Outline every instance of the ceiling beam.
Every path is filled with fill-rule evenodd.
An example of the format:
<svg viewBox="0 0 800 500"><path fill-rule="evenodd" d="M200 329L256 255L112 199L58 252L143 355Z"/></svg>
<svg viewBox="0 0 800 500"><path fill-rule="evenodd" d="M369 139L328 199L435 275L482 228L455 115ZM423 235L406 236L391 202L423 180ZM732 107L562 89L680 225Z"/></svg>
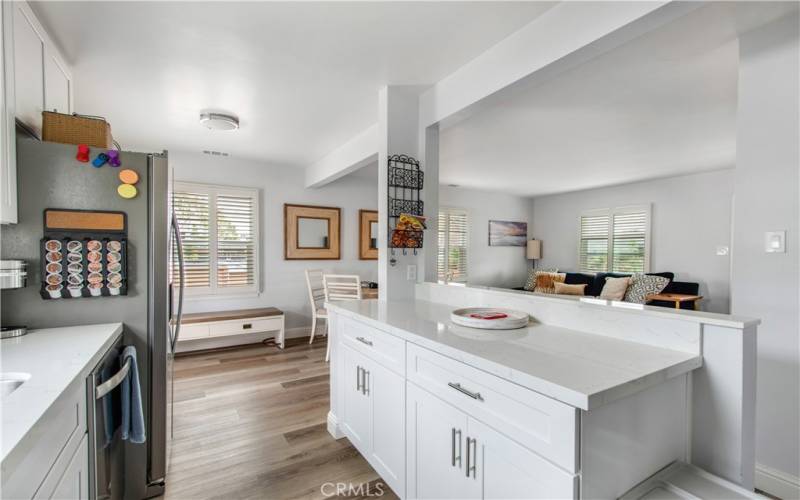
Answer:
<svg viewBox="0 0 800 500"><path fill-rule="evenodd" d="M457 121L474 112L479 106L487 104L487 98L502 90L532 77L547 78L576 66L673 20L703 5L703 2L679 2L653 1L649 2L561 2L434 85L421 95L419 106L420 127L423 129L437 123Z"/></svg>
<svg viewBox="0 0 800 500"><path fill-rule="evenodd" d="M307 168L305 174L305 188L319 188L367 165L378 160L378 124L376 123L360 133Z"/></svg>

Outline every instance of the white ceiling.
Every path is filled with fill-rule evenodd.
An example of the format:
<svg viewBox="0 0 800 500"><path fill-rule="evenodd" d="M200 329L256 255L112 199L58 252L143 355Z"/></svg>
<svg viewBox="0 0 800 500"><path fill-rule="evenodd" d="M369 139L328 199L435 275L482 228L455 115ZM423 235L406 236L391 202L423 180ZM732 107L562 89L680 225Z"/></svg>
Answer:
<svg viewBox="0 0 800 500"><path fill-rule="evenodd" d="M32 2L34 10L73 64L75 83L74 100L76 112L107 117L117 138L125 148L143 150L177 149L194 151L219 150L238 156L305 167L377 121L377 89L386 84L433 84L551 7L553 3L487 2L346 2L262 2ZM206 108L237 113L243 128L233 133L211 132L198 125L199 111Z"/></svg>
<svg viewBox="0 0 800 500"><path fill-rule="evenodd" d="M789 7L759 7L757 3L744 7L723 3L703 7L692 14L538 86L514 91L463 121L442 131L440 141L440 183L532 196L597 187L735 166L738 53L737 31Z"/></svg>

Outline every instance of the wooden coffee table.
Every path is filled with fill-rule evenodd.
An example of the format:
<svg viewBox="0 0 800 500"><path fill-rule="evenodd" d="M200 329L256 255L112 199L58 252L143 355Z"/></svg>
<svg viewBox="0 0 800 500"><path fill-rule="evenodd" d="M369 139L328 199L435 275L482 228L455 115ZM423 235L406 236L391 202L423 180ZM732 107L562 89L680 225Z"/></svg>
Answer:
<svg viewBox="0 0 800 500"><path fill-rule="evenodd" d="M659 294L651 295L647 297L648 302L655 300L662 301L673 302L676 309L680 309L683 302L693 302L693 309L698 310L698 301L704 297L697 295L666 293L661 293Z"/></svg>

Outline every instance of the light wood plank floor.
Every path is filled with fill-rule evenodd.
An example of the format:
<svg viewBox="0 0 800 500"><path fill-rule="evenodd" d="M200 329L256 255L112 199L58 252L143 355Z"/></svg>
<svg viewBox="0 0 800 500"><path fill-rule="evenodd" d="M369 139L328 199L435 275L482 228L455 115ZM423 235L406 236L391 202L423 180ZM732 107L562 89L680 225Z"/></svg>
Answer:
<svg viewBox="0 0 800 500"><path fill-rule="evenodd" d="M324 360L326 347L324 338L310 346L300 338L289 344L285 350L263 345L251 346L179 356L175 362L174 442L165 498L169 500L325 498L335 492L335 483L352 484L354 488L348 498L374 497L380 489L386 492L380 499L397 498L347 439L335 440L326 431L326 417L329 406L329 369Z"/></svg>

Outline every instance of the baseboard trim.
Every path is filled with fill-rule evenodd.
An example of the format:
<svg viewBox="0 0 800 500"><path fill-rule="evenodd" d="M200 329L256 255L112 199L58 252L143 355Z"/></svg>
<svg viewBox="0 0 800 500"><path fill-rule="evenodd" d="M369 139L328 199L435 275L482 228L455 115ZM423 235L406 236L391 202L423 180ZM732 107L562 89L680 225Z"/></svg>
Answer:
<svg viewBox="0 0 800 500"><path fill-rule="evenodd" d="M344 438L344 433L340 429L338 425L338 420L336 416L330 411L329 411L327 415L327 429L330 434L336 439Z"/></svg>
<svg viewBox="0 0 800 500"><path fill-rule="evenodd" d="M777 470L761 464L756 464L755 484L756 488L769 494L785 500L791 500L800 498L800 478L793 476L782 471Z"/></svg>

